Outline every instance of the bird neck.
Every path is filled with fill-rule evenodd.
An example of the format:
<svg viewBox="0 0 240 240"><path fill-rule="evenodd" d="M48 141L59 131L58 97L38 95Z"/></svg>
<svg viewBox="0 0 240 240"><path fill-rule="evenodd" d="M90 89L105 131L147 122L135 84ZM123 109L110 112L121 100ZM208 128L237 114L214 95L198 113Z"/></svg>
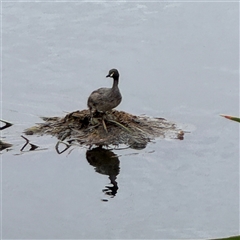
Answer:
<svg viewBox="0 0 240 240"><path fill-rule="evenodd" d="M113 87L113 89L118 87L119 78L118 80L118 78L114 78L113 83L112 89Z"/></svg>

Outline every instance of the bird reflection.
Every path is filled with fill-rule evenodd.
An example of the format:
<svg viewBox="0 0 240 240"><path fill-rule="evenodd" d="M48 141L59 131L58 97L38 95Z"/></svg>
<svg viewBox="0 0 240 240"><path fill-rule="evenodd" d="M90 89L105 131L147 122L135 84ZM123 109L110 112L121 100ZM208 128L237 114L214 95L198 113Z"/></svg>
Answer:
<svg viewBox="0 0 240 240"><path fill-rule="evenodd" d="M97 147L86 152L86 157L89 164L95 167L95 171L99 173L104 175L108 175L110 180L111 186L106 186L103 190L104 193L109 196L114 197L117 193L118 189L118 185L116 181L118 175L120 171L119 163L120 163L118 158L116 154L109 150L105 149L101 147Z"/></svg>

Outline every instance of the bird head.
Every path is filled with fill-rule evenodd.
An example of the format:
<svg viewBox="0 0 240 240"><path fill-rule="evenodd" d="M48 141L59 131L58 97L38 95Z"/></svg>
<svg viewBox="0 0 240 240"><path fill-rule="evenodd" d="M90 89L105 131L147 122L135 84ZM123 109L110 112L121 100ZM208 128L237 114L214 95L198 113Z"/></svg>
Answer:
<svg viewBox="0 0 240 240"><path fill-rule="evenodd" d="M119 73L117 69L111 69L106 77L110 77L115 79L119 77Z"/></svg>

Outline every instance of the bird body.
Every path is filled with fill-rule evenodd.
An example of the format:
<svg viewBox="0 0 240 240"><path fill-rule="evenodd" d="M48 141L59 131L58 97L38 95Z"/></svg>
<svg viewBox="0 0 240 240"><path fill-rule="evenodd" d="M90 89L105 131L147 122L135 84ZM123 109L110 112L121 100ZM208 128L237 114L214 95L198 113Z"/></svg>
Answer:
<svg viewBox="0 0 240 240"><path fill-rule="evenodd" d="M106 77L110 77L113 78L113 83L112 88L100 88L92 92L89 97L88 100L87 104L90 110L91 114L97 111L98 112L106 112L111 110L116 107L121 103L122 97L120 91L118 87L119 75L118 71L115 69L111 69Z"/></svg>

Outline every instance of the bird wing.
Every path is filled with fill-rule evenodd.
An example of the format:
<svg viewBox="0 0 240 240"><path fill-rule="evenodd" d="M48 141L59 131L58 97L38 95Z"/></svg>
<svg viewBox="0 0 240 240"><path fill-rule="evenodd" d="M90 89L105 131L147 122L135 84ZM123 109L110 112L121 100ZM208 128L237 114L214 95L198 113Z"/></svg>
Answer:
<svg viewBox="0 0 240 240"><path fill-rule="evenodd" d="M92 92L88 99L88 106L90 107L92 105L94 106L95 105L99 102L104 101L102 100L106 101L108 97L108 91L112 90L108 88L101 88L99 89L98 89Z"/></svg>

